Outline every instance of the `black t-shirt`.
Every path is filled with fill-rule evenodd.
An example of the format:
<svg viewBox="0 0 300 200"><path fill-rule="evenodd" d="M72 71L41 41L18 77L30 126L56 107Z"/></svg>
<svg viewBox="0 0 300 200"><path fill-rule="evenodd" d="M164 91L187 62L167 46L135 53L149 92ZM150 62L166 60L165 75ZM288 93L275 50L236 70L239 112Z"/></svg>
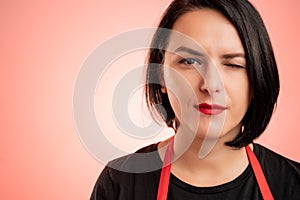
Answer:
<svg viewBox="0 0 300 200"><path fill-rule="evenodd" d="M134 154L119 158L109 163L102 172L95 185L90 200L156 200L161 169L144 173L134 173L124 172L130 170L131 172L138 165L143 165L144 169L148 167L153 169L157 165L162 165L162 162L157 152L157 144L153 144L136 151L142 154ZM232 181L218 186L210 187L197 187L187 184L171 174L168 195L168 200L220 200L228 199L233 200L257 200L262 199L251 165L249 164L242 174ZM268 184L275 200L300 200L300 163L295 162L288 159L258 144L254 144L254 151L261 165ZM149 157L146 153L153 152ZM137 158L136 155L143 155ZM121 168L125 170L115 170Z"/></svg>

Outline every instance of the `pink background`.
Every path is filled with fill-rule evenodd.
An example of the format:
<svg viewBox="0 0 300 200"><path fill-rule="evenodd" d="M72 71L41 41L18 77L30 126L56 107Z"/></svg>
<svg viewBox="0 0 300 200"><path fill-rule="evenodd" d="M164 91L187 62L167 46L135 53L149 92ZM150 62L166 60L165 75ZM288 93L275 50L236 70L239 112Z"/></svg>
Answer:
<svg viewBox="0 0 300 200"><path fill-rule="evenodd" d="M2 94L0 99L1 121L0 170L0 199L88 199L95 181L103 166L88 153L81 143L76 131L72 110L72 94L75 81L81 65L92 50L102 42L116 34L136 28L155 26L161 13L170 1L154 0L149 1L133 0L120 1L115 0L105 1L21 1L11 0L0 2L0 17L1 33L0 42L0 70L1 82L0 87ZM253 0L264 19L272 40L279 67L281 82L281 90L278 107L272 120L265 134L260 138L258 142L294 160L300 161L300 138L298 128L300 116L300 92L298 59L300 54L300 44L299 40L300 30L300 1L296 0L283 1L279 0Z"/></svg>

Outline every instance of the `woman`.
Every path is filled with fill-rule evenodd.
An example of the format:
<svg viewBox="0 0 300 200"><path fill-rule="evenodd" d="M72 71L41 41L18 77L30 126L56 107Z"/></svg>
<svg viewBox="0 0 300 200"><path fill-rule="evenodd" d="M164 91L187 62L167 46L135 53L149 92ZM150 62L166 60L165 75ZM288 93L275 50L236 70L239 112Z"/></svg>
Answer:
<svg viewBox="0 0 300 200"><path fill-rule="evenodd" d="M147 200L160 199L215 199L299 199L300 193L300 164L283 157L260 145L253 144L253 140L262 134L269 122L276 103L279 91L279 80L277 68L271 44L267 32L259 14L251 4L245 0L175 0L170 5L163 16L152 42L148 60L146 84L146 98L148 105L154 116L160 116L168 126L174 129L176 133L174 137L162 142L145 147L135 154L114 160L103 170L94 188L91 199L139 199ZM150 165L154 169L153 165L160 166L154 170L137 170L141 165L146 169Z"/></svg>

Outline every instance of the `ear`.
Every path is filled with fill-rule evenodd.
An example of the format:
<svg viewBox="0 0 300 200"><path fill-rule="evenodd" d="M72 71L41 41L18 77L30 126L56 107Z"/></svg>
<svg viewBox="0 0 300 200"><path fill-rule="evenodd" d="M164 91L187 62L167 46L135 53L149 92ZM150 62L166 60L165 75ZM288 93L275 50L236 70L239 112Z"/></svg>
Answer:
<svg viewBox="0 0 300 200"><path fill-rule="evenodd" d="M164 94L168 93L167 92L167 90L165 86L162 86L161 88L161 92Z"/></svg>
<svg viewBox="0 0 300 200"><path fill-rule="evenodd" d="M164 77L163 72L163 68L161 68L160 71L159 76L159 80L161 87L161 91L164 95L165 94L167 93L167 89L165 85Z"/></svg>

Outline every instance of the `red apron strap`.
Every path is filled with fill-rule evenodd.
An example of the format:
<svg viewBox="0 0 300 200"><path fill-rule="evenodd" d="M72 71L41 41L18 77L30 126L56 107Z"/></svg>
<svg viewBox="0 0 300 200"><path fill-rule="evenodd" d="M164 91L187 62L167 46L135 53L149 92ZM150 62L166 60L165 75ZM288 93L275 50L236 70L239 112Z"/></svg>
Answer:
<svg viewBox="0 0 300 200"><path fill-rule="evenodd" d="M174 138L172 138L165 154L163 165L160 176L160 180L158 190L157 196L157 200L167 200L168 189L169 185L170 176L172 160L173 148ZM259 187L264 200L274 200L274 199L271 192L266 180L259 162L256 157L254 153L247 144L246 149L247 155L250 163L254 172Z"/></svg>
<svg viewBox="0 0 300 200"><path fill-rule="evenodd" d="M172 137L166 151L163 163L163 165L160 176L160 180L158 190L157 196L157 200L166 200L167 198L169 184L171 167L172 161L173 148L174 138Z"/></svg>
<svg viewBox="0 0 300 200"><path fill-rule="evenodd" d="M269 187L262 170L261 166L254 153L250 148L248 144L246 147L246 149L247 155L253 170L258 184L262 195L264 200L272 200L274 199L271 192Z"/></svg>

